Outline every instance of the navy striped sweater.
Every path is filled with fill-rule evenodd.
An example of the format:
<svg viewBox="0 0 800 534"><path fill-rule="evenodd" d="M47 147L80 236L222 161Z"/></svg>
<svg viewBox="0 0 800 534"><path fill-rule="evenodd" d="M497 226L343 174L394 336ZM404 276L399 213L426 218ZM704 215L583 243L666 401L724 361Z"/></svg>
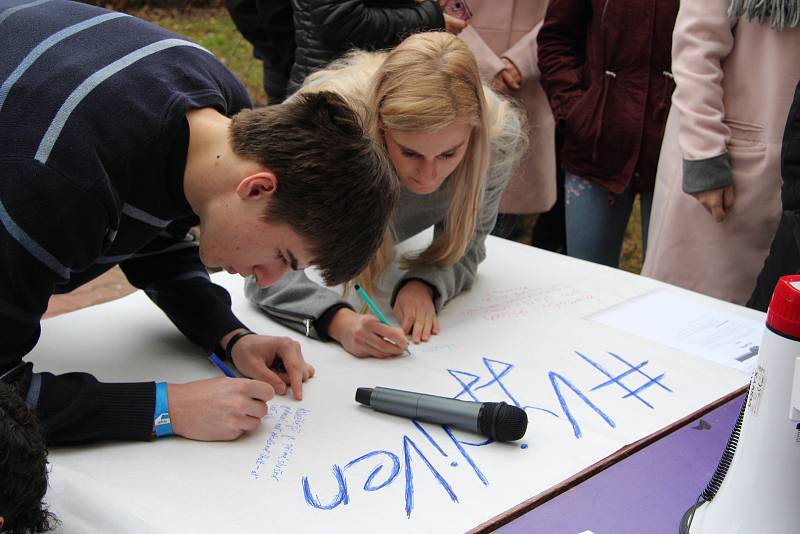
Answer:
<svg viewBox="0 0 800 534"><path fill-rule="evenodd" d="M18 365L39 339L41 318L53 293L68 292L118 264L134 286L142 288L188 338L210 352L227 332L242 326L230 310L230 297L224 289L211 283L189 229L199 222L183 194L183 178L189 134L186 111L210 106L229 116L251 105L245 88L215 57L187 39L130 16L67 0L0 1L0 318L0 375ZM153 425L154 383L101 383L89 374L77 372L58 376L28 365L14 385L40 415L49 444L72 444L108 439L149 439Z"/></svg>

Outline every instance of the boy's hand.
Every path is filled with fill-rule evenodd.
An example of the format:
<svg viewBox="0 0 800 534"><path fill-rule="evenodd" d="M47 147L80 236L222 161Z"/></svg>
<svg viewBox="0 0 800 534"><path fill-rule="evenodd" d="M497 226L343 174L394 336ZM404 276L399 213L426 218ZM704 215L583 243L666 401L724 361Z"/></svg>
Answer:
<svg viewBox="0 0 800 534"><path fill-rule="evenodd" d="M231 357L236 367L243 375L270 384L278 394L283 395L287 393L287 385L291 386L296 400L302 400L302 383L313 377L315 372L314 367L304 361L299 343L291 338L259 335L248 335L241 338L233 347Z"/></svg>
<svg viewBox="0 0 800 534"><path fill-rule="evenodd" d="M255 380L237 378L220 377L183 384L167 384L168 404L173 433L190 439L204 441L226 441L236 439L245 432L255 430L267 412L267 402L274 397L274 390L269 384Z"/></svg>

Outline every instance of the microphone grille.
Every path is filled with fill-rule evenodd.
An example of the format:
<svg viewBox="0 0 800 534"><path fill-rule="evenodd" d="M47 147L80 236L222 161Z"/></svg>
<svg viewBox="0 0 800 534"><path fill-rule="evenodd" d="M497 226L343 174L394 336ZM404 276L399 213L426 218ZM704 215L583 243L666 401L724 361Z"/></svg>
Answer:
<svg viewBox="0 0 800 534"><path fill-rule="evenodd" d="M483 405L479 415L479 424L481 433L498 441L511 441L520 439L525 435L527 428L528 420L526 412L519 407L510 405L504 402L497 403L493 402L488 402Z"/></svg>

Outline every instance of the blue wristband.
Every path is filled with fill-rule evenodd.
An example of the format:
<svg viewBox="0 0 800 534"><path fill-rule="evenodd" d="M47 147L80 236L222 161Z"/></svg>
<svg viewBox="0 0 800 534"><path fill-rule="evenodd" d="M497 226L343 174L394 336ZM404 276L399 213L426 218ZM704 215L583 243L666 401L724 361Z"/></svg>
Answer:
<svg viewBox="0 0 800 534"><path fill-rule="evenodd" d="M168 407L167 386L165 382L156 383L155 409L154 412L154 428L156 437L165 437L173 434L173 430L171 424Z"/></svg>

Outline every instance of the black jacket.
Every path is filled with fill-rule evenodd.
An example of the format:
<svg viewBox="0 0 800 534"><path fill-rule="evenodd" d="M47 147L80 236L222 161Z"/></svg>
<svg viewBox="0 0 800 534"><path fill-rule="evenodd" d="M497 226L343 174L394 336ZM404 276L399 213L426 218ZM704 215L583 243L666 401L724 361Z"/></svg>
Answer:
<svg viewBox="0 0 800 534"><path fill-rule="evenodd" d="M769 254L757 281L756 287L746 306L763 311L767 310L775 285L781 276L800 273L800 84L797 85L784 132L781 157L781 170L783 181L781 192L783 210L776 235L772 242Z"/></svg>
<svg viewBox="0 0 800 534"><path fill-rule="evenodd" d="M289 94L295 91L309 74L325 66L351 49L377 50L393 47L409 35L420 31L444 29L444 17L439 4L432 0L417 2L413 0L291 0L294 11L295 41L296 45L294 64L292 68L288 89Z"/></svg>

